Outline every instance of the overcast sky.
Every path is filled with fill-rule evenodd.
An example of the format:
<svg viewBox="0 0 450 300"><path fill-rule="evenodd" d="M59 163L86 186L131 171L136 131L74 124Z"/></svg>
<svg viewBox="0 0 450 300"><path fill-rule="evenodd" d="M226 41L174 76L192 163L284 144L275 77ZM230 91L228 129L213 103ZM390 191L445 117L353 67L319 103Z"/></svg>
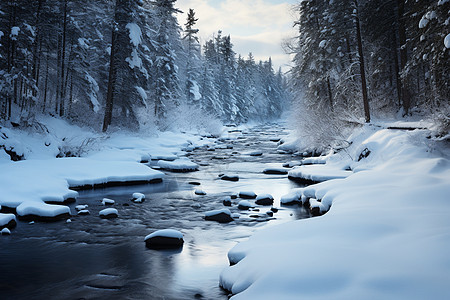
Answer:
<svg viewBox="0 0 450 300"><path fill-rule="evenodd" d="M282 40L293 36L296 32L291 28L295 19L291 7L299 0L180 0L176 1L176 7L183 11L183 14L178 14L179 23L183 28L186 22L186 18L189 8L193 8L199 20L197 26L202 45L204 44L205 40L210 39L219 29L223 31L223 35L229 35L230 33L235 52L247 57L248 53L252 52L256 60L266 60L271 56L274 63L275 71L279 67L289 63L289 59L288 55L284 54L281 44Z"/></svg>

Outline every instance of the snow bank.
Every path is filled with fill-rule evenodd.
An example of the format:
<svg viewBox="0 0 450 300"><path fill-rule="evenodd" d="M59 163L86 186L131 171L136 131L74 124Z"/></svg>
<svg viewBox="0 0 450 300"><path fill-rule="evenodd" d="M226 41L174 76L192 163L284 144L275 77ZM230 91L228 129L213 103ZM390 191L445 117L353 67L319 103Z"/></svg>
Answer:
<svg viewBox="0 0 450 300"><path fill-rule="evenodd" d="M323 205L332 205L331 211L321 217L296 221L266 228L253 235L250 239L235 246L228 254L230 262L238 264L225 268L220 277L220 285L236 294L232 299L432 299L445 299L449 297L448 284L450 269L450 259L448 255L450 248L450 203L447 198L450 193L450 160L433 156L433 151L426 146L428 132L423 130L410 132L389 130L376 131L368 126L352 137L353 145L347 151L354 158L359 156L361 148L370 148L371 154L366 158L347 162L354 169L361 169L345 179L332 180L293 191L289 197L299 199L304 196L321 199ZM344 159L347 154L336 154L335 158ZM448 155L450 149L443 149Z"/></svg>
<svg viewBox="0 0 450 300"><path fill-rule="evenodd" d="M352 171L343 170L338 168L334 166L324 165L312 165L300 166L296 167L288 172L288 176L290 179L303 181L316 182L320 182L330 180L332 179L345 178L351 175Z"/></svg>
<svg viewBox="0 0 450 300"><path fill-rule="evenodd" d="M70 213L70 209L66 206L44 204L44 202L61 203L69 199L74 199L78 196L77 192L68 188L82 188L127 183L160 181L164 177L163 173L152 169L144 165L133 162L114 162L100 161L84 158L63 158L59 159L39 160L29 160L2 164L2 171L0 175L0 205L16 209L19 216L34 215L45 217L55 217L59 215Z"/></svg>

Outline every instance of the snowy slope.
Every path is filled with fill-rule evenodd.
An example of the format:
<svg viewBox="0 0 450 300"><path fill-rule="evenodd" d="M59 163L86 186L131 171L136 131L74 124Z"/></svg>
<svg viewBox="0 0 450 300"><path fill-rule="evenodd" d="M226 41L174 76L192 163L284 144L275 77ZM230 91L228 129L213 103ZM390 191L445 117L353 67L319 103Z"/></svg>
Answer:
<svg viewBox="0 0 450 300"><path fill-rule="evenodd" d="M353 145L349 152L355 159L348 161L355 173L347 178L328 181L293 191L299 196L314 196L326 205L331 205L330 211L322 217L301 220L268 228L258 232L247 241L236 245L229 253L230 261L237 264L227 268L221 274L220 285L236 294L233 299L448 299L450 295L448 288L450 277L450 166L449 159L436 157L426 138L427 131L416 131L378 130L367 126L352 137ZM370 149L371 154L359 162L355 161L364 148ZM329 160L343 160L346 156L337 154ZM443 150L448 154L448 148Z"/></svg>

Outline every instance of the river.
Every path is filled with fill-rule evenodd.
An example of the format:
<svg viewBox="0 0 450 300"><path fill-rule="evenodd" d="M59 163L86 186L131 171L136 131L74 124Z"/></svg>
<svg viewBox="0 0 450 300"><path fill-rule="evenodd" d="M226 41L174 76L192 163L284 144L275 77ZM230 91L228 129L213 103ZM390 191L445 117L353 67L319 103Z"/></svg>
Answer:
<svg viewBox="0 0 450 300"><path fill-rule="evenodd" d="M228 294L217 285L220 271L228 265L227 252L237 243L249 237L255 230L289 221L310 217L309 212L298 206L280 207L279 198L300 185L287 179L287 175L268 175L261 172L268 167L281 167L282 163L296 159L290 155L278 153L276 140L286 135L286 129L279 125L269 124L246 128L241 132L232 127L228 129L238 138L228 139L209 138L215 150L203 148L186 154L201 166L199 171L186 173L164 172L168 175L162 183L81 191L76 203L70 205L73 213L77 204L87 204L90 214L85 216L73 216L70 223L63 221L51 223L32 223L19 221L11 236L0 237L0 299L228 299ZM222 200L226 196L244 190L272 194L275 199L274 206L281 209L271 218L264 214L270 207L257 207L258 211L240 211L234 206L230 210L241 214L240 218L226 224L203 220L204 211L223 208ZM185 242L182 249L174 251L146 249L143 237L154 231L166 228L178 229L183 233ZM98 213L102 208L101 201L104 197L116 200L114 207L119 210L119 218L107 220L98 218ZM140 192L146 195L146 201L140 204L130 202L132 192ZM220 180L218 175L223 173L239 174L240 180L236 182ZM200 188L208 194L202 196L193 194L195 188ZM261 151L263 156L251 156L247 153L253 150ZM199 186L191 185L194 180ZM154 166L154 162L150 162L149 167Z"/></svg>

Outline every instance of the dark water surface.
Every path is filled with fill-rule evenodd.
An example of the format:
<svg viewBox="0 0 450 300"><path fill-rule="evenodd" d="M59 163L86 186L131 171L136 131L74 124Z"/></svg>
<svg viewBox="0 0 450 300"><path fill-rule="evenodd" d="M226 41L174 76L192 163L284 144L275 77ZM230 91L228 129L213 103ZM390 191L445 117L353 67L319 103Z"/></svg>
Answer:
<svg viewBox="0 0 450 300"><path fill-rule="evenodd" d="M271 218L264 216L270 207L257 207L260 211L238 211L234 205L230 210L240 213L241 217L226 225L203 220L204 211L223 208L222 201L225 196L244 190L252 190L257 193L271 193L275 198L275 206L279 207L279 198L299 185L288 180L286 175L266 175L261 172L268 167L281 167L281 163L296 159L289 155L276 153L277 142L270 141L287 134L283 128L275 125L264 125L233 133L231 139L210 139L216 150L199 149L187 154L189 158L201 165L200 171L188 173L165 172L167 176L163 183L82 191L76 203L70 206L74 214L76 204L89 204L90 215L72 217L71 222L39 223L31 224L19 221L11 236L0 236L0 299L228 299L227 293L218 288L218 280L221 270L228 265L227 253L237 242L247 239L256 229L310 216L302 207L283 207ZM175 251L161 251L146 249L143 237L157 230L166 228L178 229L183 233L185 242L182 249ZM115 199L120 218L109 220L100 219L97 214L103 207L100 202L104 197ZM240 176L239 182L230 182L217 179L220 173L234 173ZM139 205L130 201L133 192L145 193L147 200ZM256 157L244 154L253 150L261 150L264 155ZM194 195L194 188L200 188L206 192L206 196ZM201 182L199 187L191 185L190 181ZM220 149L229 145L234 149Z"/></svg>

